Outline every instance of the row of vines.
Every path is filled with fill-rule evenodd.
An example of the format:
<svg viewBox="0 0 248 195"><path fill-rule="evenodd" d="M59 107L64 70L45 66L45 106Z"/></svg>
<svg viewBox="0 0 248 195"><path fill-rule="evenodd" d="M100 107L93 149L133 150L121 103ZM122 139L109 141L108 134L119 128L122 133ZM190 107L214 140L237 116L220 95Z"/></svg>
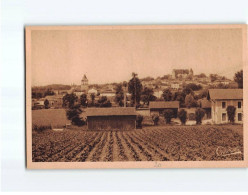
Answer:
<svg viewBox="0 0 248 195"><path fill-rule="evenodd" d="M227 160L243 160L243 136L232 128L220 126L202 126L200 127L172 126L170 127L148 127L144 129L139 129L131 131L92 131L66 130L59 132L48 130L41 133L34 132L32 138L32 158L34 162L82 162L89 161L93 162L114 161L204 161ZM241 126L237 126L241 130Z"/></svg>

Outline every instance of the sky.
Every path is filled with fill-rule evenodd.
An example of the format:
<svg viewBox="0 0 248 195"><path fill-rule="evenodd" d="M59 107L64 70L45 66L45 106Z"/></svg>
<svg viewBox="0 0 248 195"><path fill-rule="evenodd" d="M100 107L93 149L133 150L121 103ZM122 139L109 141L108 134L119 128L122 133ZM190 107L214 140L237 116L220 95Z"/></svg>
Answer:
<svg viewBox="0 0 248 195"><path fill-rule="evenodd" d="M155 78L163 75L172 73L172 69L185 68L192 68L195 74L205 73L207 75L212 73L222 75L232 79L235 73L242 69L242 33L241 29L127 29L123 30L113 29L106 29L104 30L97 29L93 30L38 30L32 31L31 37L32 79L32 86L39 86L51 84L75 84L79 85L84 74L89 78L89 84L100 84L116 82L128 81L131 77L132 72L136 72L140 78L150 76Z"/></svg>

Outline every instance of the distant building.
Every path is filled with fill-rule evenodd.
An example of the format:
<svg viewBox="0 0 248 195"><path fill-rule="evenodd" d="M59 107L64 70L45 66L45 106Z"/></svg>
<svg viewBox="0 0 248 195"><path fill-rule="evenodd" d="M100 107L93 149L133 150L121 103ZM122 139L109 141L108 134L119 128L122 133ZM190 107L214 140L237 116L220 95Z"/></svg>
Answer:
<svg viewBox="0 0 248 195"><path fill-rule="evenodd" d="M44 102L44 100L46 99L42 98L38 100L36 99L32 99L32 107L33 111L35 109L43 109L45 107Z"/></svg>
<svg viewBox="0 0 248 195"><path fill-rule="evenodd" d="M54 95L52 96L47 96L43 99L47 99L49 102L49 107L52 108L62 108L63 102L63 96L65 95Z"/></svg>
<svg viewBox="0 0 248 195"><path fill-rule="evenodd" d="M179 83L172 83L171 85L171 89L176 90L178 90L180 87Z"/></svg>
<svg viewBox="0 0 248 195"><path fill-rule="evenodd" d="M154 96L158 98L161 98L163 93L163 91L161 90L154 90Z"/></svg>
<svg viewBox="0 0 248 195"><path fill-rule="evenodd" d="M116 92L112 90L105 90L101 92L100 91L100 96L113 97L117 94L114 93Z"/></svg>
<svg viewBox="0 0 248 195"><path fill-rule="evenodd" d="M76 89L72 92L77 96L79 97L83 94L86 94L86 91L84 89L83 91L78 89Z"/></svg>
<svg viewBox="0 0 248 195"><path fill-rule="evenodd" d="M243 123L243 89L209 89L207 98L211 101L211 114L213 122L217 124L223 123L227 123L228 121L228 116L226 110L229 105L236 107L235 122L238 123Z"/></svg>
<svg viewBox="0 0 248 195"><path fill-rule="evenodd" d="M86 111L88 129L91 130L131 130L136 128L136 112L134 107L115 107L113 108L88 108Z"/></svg>
<svg viewBox="0 0 248 195"><path fill-rule="evenodd" d="M169 109L173 110L175 119L177 117L177 113L179 108L179 101L151 101L149 104L150 113L151 115L154 114L162 115L164 111L164 110Z"/></svg>
<svg viewBox="0 0 248 195"><path fill-rule="evenodd" d="M86 76L87 75L84 75L81 81L81 91L86 91L87 94L88 91L88 80Z"/></svg>
<svg viewBox="0 0 248 195"><path fill-rule="evenodd" d="M61 90L53 90L54 94L57 95L64 95L71 92L71 90L68 90L65 89Z"/></svg>
<svg viewBox="0 0 248 195"><path fill-rule="evenodd" d="M221 84L225 85L229 85L231 83L228 81L221 81Z"/></svg>
<svg viewBox="0 0 248 195"><path fill-rule="evenodd" d="M185 78L188 76L193 76L193 70L191 69L173 69L172 74L172 78L175 79L180 77Z"/></svg>
<svg viewBox="0 0 248 195"><path fill-rule="evenodd" d="M95 96L98 92L96 89L92 88L88 90L88 94L95 94Z"/></svg>

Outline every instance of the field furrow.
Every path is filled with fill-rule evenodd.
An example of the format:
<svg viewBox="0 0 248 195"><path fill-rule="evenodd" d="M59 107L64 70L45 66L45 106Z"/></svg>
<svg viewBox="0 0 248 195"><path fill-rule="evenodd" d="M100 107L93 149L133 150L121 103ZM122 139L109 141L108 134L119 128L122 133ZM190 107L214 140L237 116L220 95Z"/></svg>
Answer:
<svg viewBox="0 0 248 195"><path fill-rule="evenodd" d="M203 125L201 126L151 126L146 128L129 131L120 131L116 130L110 131L65 130L61 132L57 132L49 130L40 133L34 132L32 139L32 158L34 162L102 162L125 161L235 161L244 160L243 151L243 125L225 125L221 126L213 125Z"/></svg>
<svg viewBox="0 0 248 195"><path fill-rule="evenodd" d="M101 154L105 144L106 144L107 137L107 133L103 133L102 137L101 135L101 140L97 143L95 147L89 155L87 159L87 161L90 161L95 162L99 161Z"/></svg>

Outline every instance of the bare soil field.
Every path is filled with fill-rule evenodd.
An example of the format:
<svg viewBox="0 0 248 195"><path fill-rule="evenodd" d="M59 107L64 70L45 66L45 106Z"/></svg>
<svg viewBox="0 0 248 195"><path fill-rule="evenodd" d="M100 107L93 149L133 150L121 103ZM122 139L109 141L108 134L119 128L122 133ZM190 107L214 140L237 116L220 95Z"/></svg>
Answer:
<svg viewBox="0 0 248 195"><path fill-rule="evenodd" d="M113 161L219 161L223 160L228 161L243 160L243 125L203 125L201 126L155 126L147 127L130 131L97 131L73 130L55 131L49 130L39 133L34 131L32 135L32 158L34 162L81 162L90 161L94 162Z"/></svg>

